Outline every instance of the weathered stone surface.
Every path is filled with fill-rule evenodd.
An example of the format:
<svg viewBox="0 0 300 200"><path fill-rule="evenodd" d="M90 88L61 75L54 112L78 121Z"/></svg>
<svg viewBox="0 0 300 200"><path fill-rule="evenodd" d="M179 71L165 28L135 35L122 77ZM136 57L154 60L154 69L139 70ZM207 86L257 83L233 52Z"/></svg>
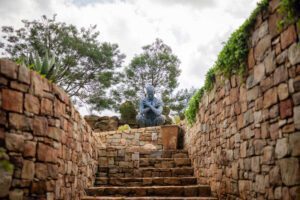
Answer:
<svg viewBox="0 0 300 200"><path fill-rule="evenodd" d="M288 86L286 83L284 83L280 84L277 88L277 90L278 96L280 101L285 100L287 98L288 98L289 95Z"/></svg>
<svg viewBox="0 0 300 200"><path fill-rule="evenodd" d="M282 17L280 15L278 12L274 12L274 14L270 15L269 18L268 23L269 21L269 32L272 37L272 38L278 35L279 34L278 25L278 21L280 21Z"/></svg>
<svg viewBox="0 0 300 200"><path fill-rule="evenodd" d="M23 190L17 189L14 190L9 192L9 199L14 200L23 200L23 196L24 194Z"/></svg>
<svg viewBox="0 0 300 200"><path fill-rule="evenodd" d="M288 73L287 68L283 67L285 66L283 65L277 68L276 69L274 73L274 85L276 85L282 82L283 82L287 81L288 77Z"/></svg>
<svg viewBox="0 0 300 200"><path fill-rule="evenodd" d="M252 189L252 182L247 180L239 180L238 183L239 189L239 193L242 198L246 199L249 194L251 189Z"/></svg>
<svg viewBox="0 0 300 200"><path fill-rule="evenodd" d="M300 132L296 132L294 133L289 135L289 146L291 150L291 155L294 156L299 156L300 154L300 150L299 146L300 142Z"/></svg>
<svg viewBox="0 0 300 200"><path fill-rule="evenodd" d="M240 157L244 158L245 157L247 156L247 141L246 141L242 143L240 149Z"/></svg>
<svg viewBox="0 0 300 200"><path fill-rule="evenodd" d="M24 146L24 136L22 135L11 133L7 133L5 139L6 148L10 151L17 152L23 152Z"/></svg>
<svg viewBox="0 0 300 200"><path fill-rule="evenodd" d="M272 146L268 146L263 149L263 154L262 163L265 164L272 164L274 161L274 148Z"/></svg>
<svg viewBox="0 0 300 200"><path fill-rule="evenodd" d="M19 67L18 80L21 82L28 84L30 84L30 72L25 65L20 65Z"/></svg>
<svg viewBox="0 0 300 200"><path fill-rule="evenodd" d="M280 38L281 44L281 48L284 49L288 47L288 46L296 41L297 37L295 27L296 26L293 25L289 26L286 30L281 33Z"/></svg>
<svg viewBox="0 0 300 200"><path fill-rule="evenodd" d="M278 123L274 123L270 125L270 130L269 128L271 138L272 140L276 140L279 136L279 127Z"/></svg>
<svg viewBox="0 0 300 200"><path fill-rule="evenodd" d="M9 126L12 128L19 130L23 130L27 131L32 130L32 119L23 115L15 113L9 113Z"/></svg>
<svg viewBox="0 0 300 200"><path fill-rule="evenodd" d="M28 94L26 94L25 97L25 101L24 106L26 111L36 114L39 114L40 108L40 102L38 98L32 95Z"/></svg>
<svg viewBox="0 0 300 200"><path fill-rule="evenodd" d="M300 63L300 47L295 43L291 45L288 50L288 57L291 64L294 65L298 63Z"/></svg>
<svg viewBox="0 0 300 200"><path fill-rule="evenodd" d="M257 86L253 88L252 89L247 91L246 96L247 94L247 101L249 102L254 100L258 97L259 93L259 87Z"/></svg>
<svg viewBox="0 0 300 200"><path fill-rule="evenodd" d="M282 183L281 181L281 177L280 170L279 166L274 166L270 171L269 176L270 174L269 178L270 176L270 183L273 187L274 184L276 186L281 184Z"/></svg>
<svg viewBox="0 0 300 200"><path fill-rule="evenodd" d="M299 130L300 128L300 106L296 106L298 107L294 107L293 111L294 113L294 118L295 128Z"/></svg>
<svg viewBox="0 0 300 200"><path fill-rule="evenodd" d="M44 117L35 116L33 120L33 134L36 135L46 135L46 134L48 131L48 122L46 118Z"/></svg>
<svg viewBox="0 0 300 200"><path fill-rule="evenodd" d="M2 108L6 110L11 111L22 113L23 111L23 96L21 92L18 92L13 90L7 89L3 89L2 92Z"/></svg>
<svg viewBox="0 0 300 200"><path fill-rule="evenodd" d="M16 79L17 79L18 67L16 63L11 61L7 59L2 59L0 60L1 72L2 74L9 78Z"/></svg>
<svg viewBox="0 0 300 200"><path fill-rule="evenodd" d="M274 88L270 89L264 94L263 104L264 108L269 108L270 106L275 104L276 102L277 104L277 90Z"/></svg>
<svg viewBox="0 0 300 200"><path fill-rule="evenodd" d="M300 92L298 92L292 95L293 103L295 105L300 105Z"/></svg>
<svg viewBox="0 0 300 200"><path fill-rule="evenodd" d="M254 54L253 49L252 47L249 51L248 56L248 68L251 69L254 67L255 63Z"/></svg>
<svg viewBox="0 0 300 200"><path fill-rule="evenodd" d="M251 158L251 170L254 172L258 172L256 173L260 172L260 157L259 156L255 156Z"/></svg>
<svg viewBox="0 0 300 200"><path fill-rule="evenodd" d="M34 176L34 162L29 160L25 160L23 161L22 174L22 179L33 180Z"/></svg>
<svg viewBox="0 0 300 200"><path fill-rule="evenodd" d="M255 188L256 192L263 193L265 193L265 177L262 175L256 175L255 180Z"/></svg>
<svg viewBox="0 0 300 200"><path fill-rule="evenodd" d="M266 74L270 74L271 73L275 70L276 66L275 57L275 52L273 51L267 55L264 61L265 68L266 72Z"/></svg>
<svg viewBox="0 0 300 200"><path fill-rule="evenodd" d="M12 180L12 175L8 173L2 169L0 169L0 178L1 176L0 183L0 197L4 197L8 195Z"/></svg>
<svg viewBox="0 0 300 200"><path fill-rule="evenodd" d="M265 76L265 66L263 62L255 66L254 67L254 81L255 83L259 83Z"/></svg>
<svg viewBox="0 0 300 200"><path fill-rule="evenodd" d="M284 101L281 101L279 106L280 108L280 118L283 119L287 117L291 117L293 114L293 110L292 103L290 99L288 99Z"/></svg>
<svg viewBox="0 0 300 200"><path fill-rule="evenodd" d="M49 115L53 115L53 102L50 100L46 98L42 98L41 103L41 113L44 114Z"/></svg>
<svg viewBox="0 0 300 200"><path fill-rule="evenodd" d="M28 157L35 157L36 153L36 142L32 141L25 141L24 144L24 148L23 155L25 158Z"/></svg>
<svg viewBox="0 0 300 200"><path fill-rule="evenodd" d="M282 139L278 139L276 145L275 150L275 154L276 158L278 158L279 159L284 157L288 155L289 153L289 151L288 138L280 138Z"/></svg>
<svg viewBox="0 0 300 200"><path fill-rule="evenodd" d="M261 61L264 57L265 52L271 47L271 37L272 36L268 35L266 36L259 41L254 50L254 56L257 61Z"/></svg>
<svg viewBox="0 0 300 200"><path fill-rule="evenodd" d="M287 158L279 160L280 172L281 172L282 180L285 185L290 186L296 185L300 183L300 174L299 159L297 158Z"/></svg>
<svg viewBox="0 0 300 200"><path fill-rule="evenodd" d="M253 141L253 143L255 151L255 155L261 155L263 153L263 149L266 144L266 141L265 140L257 139Z"/></svg>
<svg viewBox="0 0 300 200"><path fill-rule="evenodd" d="M57 159L57 150L52 147L49 146L42 143L38 143L37 156L38 160L48 162L57 162L56 157Z"/></svg>

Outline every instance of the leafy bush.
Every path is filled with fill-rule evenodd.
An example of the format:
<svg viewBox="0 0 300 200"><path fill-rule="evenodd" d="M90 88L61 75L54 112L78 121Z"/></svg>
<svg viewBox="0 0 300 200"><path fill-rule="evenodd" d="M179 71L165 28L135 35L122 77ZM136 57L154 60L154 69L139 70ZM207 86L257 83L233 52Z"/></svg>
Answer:
<svg viewBox="0 0 300 200"><path fill-rule="evenodd" d="M213 89L215 81L215 77L218 75L228 78L235 74L242 76L246 70L246 64L247 58L249 51L248 41L250 37L251 30L255 23L257 15L262 11L267 9L269 4L267 0L262 0L251 14L249 18L234 32L231 35L229 39L225 44L223 48L219 54L217 60L212 68L207 72L204 86L196 92L189 102L187 109L185 111L185 115L189 124L193 124L196 119L196 115L199 107L199 103L205 91L209 92Z"/></svg>
<svg viewBox="0 0 300 200"><path fill-rule="evenodd" d="M279 22L279 26L280 30L284 25L286 25L297 22L297 21L300 17L300 1L298 0L281 0L280 3L279 8L279 12L283 15L283 19ZM298 25L300 25L300 21L299 20Z"/></svg>
<svg viewBox="0 0 300 200"><path fill-rule="evenodd" d="M121 116L121 120L126 123L134 123L136 119L137 112L134 105L131 101L127 101L122 104L121 104L119 109Z"/></svg>

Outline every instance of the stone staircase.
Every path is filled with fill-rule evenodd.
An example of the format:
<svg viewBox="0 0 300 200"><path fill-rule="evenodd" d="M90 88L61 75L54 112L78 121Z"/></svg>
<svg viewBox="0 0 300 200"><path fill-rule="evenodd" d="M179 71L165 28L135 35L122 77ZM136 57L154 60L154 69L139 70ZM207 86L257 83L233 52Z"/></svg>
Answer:
<svg viewBox="0 0 300 200"><path fill-rule="evenodd" d="M82 198L83 200L110 199L116 200L119 199L139 199L156 200L166 199L178 200L185 199L194 200L217 199L209 196L211 196L210 186L206 185L201 185L197 184L197 180L194 176L194 171L189 158L187 151L181 150L157 150L155 151L149 151L139 152L138 165L134 166L119 165L118 167L99 167L94 187L86 189L86 196Z"/></svg>

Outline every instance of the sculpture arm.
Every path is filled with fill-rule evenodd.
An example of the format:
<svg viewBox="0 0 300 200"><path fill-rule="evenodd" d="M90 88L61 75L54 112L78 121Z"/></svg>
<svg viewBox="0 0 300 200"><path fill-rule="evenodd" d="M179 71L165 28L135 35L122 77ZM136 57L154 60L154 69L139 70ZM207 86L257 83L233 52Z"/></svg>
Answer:
<svg viewBox="0 0 300 200"><path fill-rule="evenodd" d="M155 108L155 107L151 105L149 106L154 113L158 116L162 114L163 108L161 104L157 107L159 108Z"/></svg>
<svg viewBox="0 0 300 200"><path fill-rule="evenodd" d="M139 109L140 114L144 114L148 112L151 108L150 107L146 107L145 109L144 105L145 107L144 102L143 100L140 102Z"/></svg>

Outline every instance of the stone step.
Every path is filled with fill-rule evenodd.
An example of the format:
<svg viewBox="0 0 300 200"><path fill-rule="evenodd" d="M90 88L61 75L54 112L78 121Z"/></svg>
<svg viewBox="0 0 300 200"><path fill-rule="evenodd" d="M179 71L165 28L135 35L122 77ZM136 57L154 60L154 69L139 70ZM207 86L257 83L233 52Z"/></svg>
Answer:
<svg viewBox="0 0 300 200"><path fill-rule="evenodd" d="M98 177L118 177L122 178L127 177L178 177L189 176L193 176L194 172L194 171L193 167L167 168L126 168L114 167L116 168L110 167L112 168L99 168L99 170L97 174Z"/></svg>
<svg viewBox="0 0 300 200"><path fill-rule="evenodd" d="M128 196L126 197L134 196L138 197L153 196L159 196L178 197L182 196L183 197L199 197L197 196L207 197L211 195L210 187L207 185L194 185L190 186L154 186L132 187L124 186L120 187L108 186L96 187L92 187L85 190L87 195L90 196Z"/></svg>
<svg viewBox="0 0 300 200"><path fill-rule="evenodd" d="M185 166L186 167L190 167L191 165L191 160L188 158L140 158L139 163L139 167L147 167L164 168L168 168L181 167Z"/></svg>
<svg viewBox="0 0 300 200"><path fill-rule="evenodd" d="M116 186L141 186L162 185L193 185L197 184L197 179L194 177L154 177L146 178L148 177L140 178L142 177L136 178L114 178L100 177L102 178L97 177L95 181L95 186L107 185Z"/></svg>
<svg viewBox="0 0 300 200"><path fill-rule="evenodd" d="M162 150L160 151L144 151L140 152L140 158L189 158L188 153L186 150Z"/></svg>
<svg viewBox="0 0 300 200"><path fill-rule="evenodd" d="M122 196L118 197L104 196L99 197L101 196L96 197L92 196L85 196L80 199L82 200L218 200L217 198L213 197L165 197L161 196L151 197L128 197Z"/></svg>

